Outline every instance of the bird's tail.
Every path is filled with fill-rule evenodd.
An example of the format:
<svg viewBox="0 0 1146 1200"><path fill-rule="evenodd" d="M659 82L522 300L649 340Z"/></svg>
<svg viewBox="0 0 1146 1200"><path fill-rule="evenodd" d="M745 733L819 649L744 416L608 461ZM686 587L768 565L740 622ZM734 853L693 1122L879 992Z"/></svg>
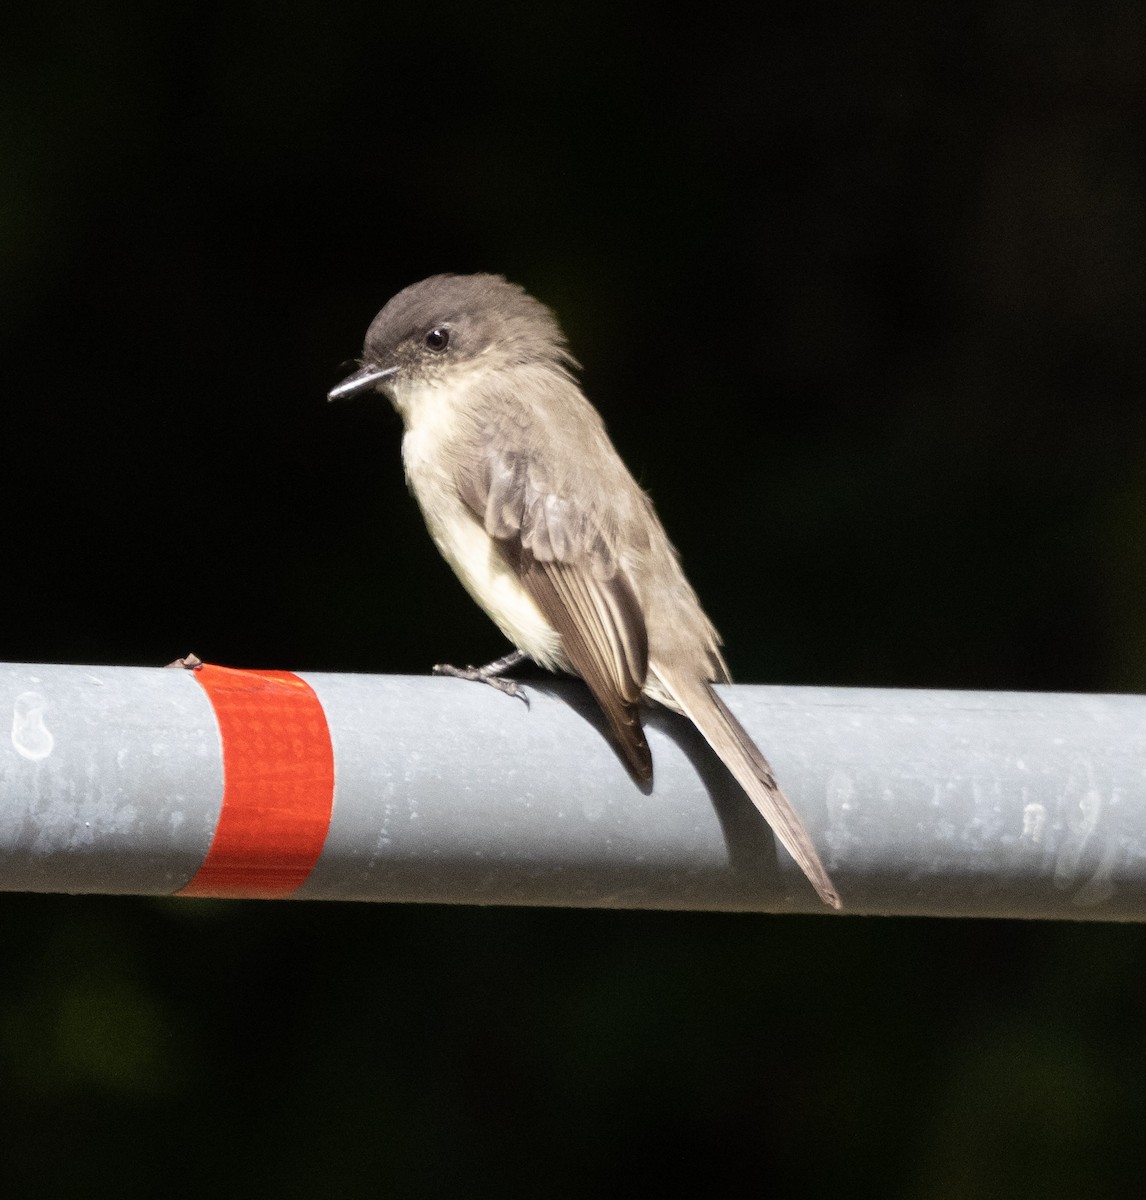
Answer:
<svg viewBox="0 0 1146 1200"><path fill-rule="evenodd" d="M657 670L659 679L745 791L826 904L836 909L841 908L841 900L821 862L811 838L801 819L777 784L770 766L747 732L711 686L703 680L682 680Z"/></svg>

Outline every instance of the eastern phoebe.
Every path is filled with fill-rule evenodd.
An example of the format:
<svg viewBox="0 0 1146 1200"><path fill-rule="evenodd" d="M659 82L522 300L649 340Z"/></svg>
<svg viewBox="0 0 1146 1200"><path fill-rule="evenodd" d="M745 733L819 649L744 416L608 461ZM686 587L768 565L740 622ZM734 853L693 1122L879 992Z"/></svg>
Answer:
<svg viewBox="0 0 1146 1200"><path fill-rule="evenodd" d="M639 716L643 697L688 716L738 781L828 906L841 904L803 823L777 785L768 762L711 685L730 681L717 633L703 611L649 499L631 477L572 373L578 365L551 310L499 275L435 275L396 294L367 330L361 368L328 393L331 401L373 390L387 395L405 424L402 453L407 480L437 546L471 595L519 651L485 668L456 673L500 683L499 673L526 656L547 669L580 675L595 696L635 777L650 780L653 766Z"/></svg>

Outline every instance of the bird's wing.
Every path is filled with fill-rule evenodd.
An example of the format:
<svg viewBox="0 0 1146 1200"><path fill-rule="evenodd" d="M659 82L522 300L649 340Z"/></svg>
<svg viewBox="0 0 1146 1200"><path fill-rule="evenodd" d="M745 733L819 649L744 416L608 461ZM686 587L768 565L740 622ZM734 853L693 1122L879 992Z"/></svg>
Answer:
<svg viewBox="0 0 1146 1200"><path fill-rule="evenodd" d="M585 681L605 714L629 766L637 778L648 781L652 775L651 757L639 719L639 705L648 670L648 642L644 615L635 589L609 545L592 507L549 478L541 456L521 450L495 450L491 440L457 472L458 491L548 621L560 635L566 664Z"/></svg>

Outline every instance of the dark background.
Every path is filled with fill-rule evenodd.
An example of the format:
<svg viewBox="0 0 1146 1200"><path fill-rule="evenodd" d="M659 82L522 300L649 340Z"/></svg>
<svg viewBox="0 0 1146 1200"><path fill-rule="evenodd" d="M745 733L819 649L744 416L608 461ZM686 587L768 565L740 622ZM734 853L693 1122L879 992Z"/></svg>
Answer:
<svg viewBox="0 0 1146 1200"><path fill-rule="evenodd" d="M1146 20L1140 5L795 4L680 19L616 4L114 3L47 2L0 18L0 381L4 390L2 659L156 665L190 650L224 665L393 673L493 658L507 647L438 559L401 480L398 420L381 401L330 408L323 402L376 310L399 288L434 271L500 270L557 308L620 450L651 493L745 682L1146 691L1145 413ZM540 1194L870 1195L927 1198L1120 1196L1137 1161L1146 1112L1142 930L1111 926L162 901L0 896L0 1169L9 1195Z"/></svg>

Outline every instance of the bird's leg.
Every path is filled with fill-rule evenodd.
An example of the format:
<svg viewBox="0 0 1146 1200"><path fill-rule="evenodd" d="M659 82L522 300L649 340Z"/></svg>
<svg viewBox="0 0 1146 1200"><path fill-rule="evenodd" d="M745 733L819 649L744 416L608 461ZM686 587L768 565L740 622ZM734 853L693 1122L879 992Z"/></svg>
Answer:
<svg viewBox="0 0 1146 1200"><path fill-rule="evenodd" d="M486 683L508 695L522 699L528 707L529 701L524 689L517 681L500 678L502 674L525 660L528 656L518 649L498 659L481 667L460 668L446 664L438 664L433 667L433 674Z"/></svg>

